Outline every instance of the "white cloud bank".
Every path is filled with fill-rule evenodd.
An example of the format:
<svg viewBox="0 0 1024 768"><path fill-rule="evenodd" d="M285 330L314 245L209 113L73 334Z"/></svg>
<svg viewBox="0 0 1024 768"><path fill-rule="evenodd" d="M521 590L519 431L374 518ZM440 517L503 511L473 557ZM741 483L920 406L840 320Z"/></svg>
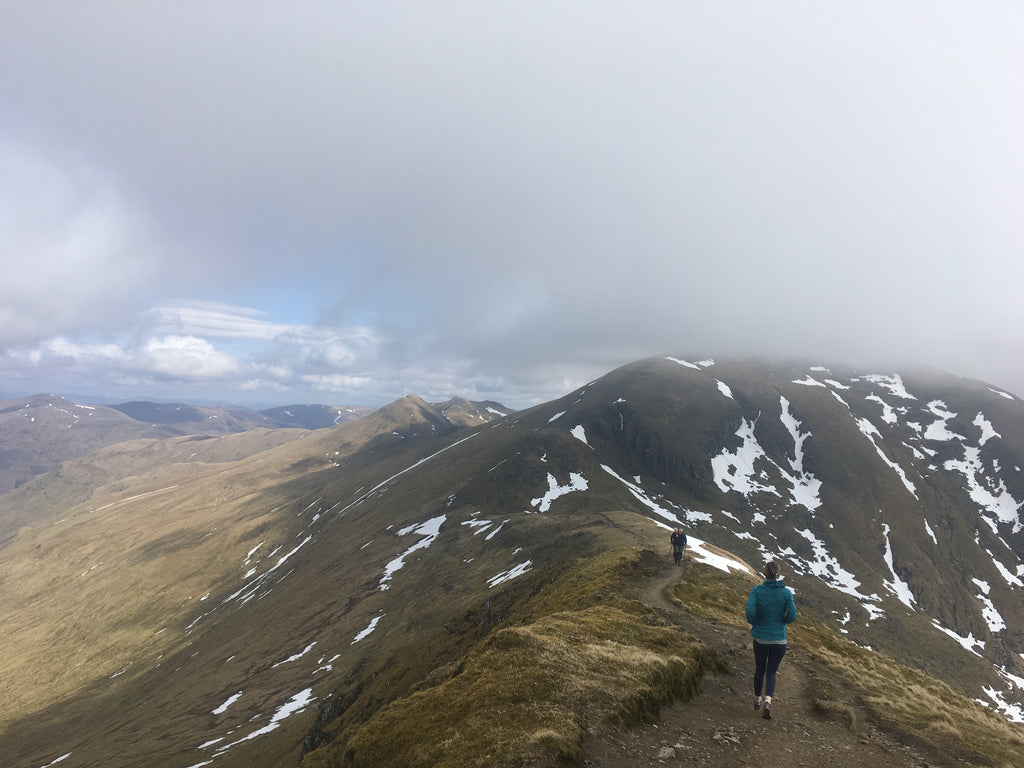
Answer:
<svg viewBox="0 0 1024 768"><path fill-rule="evenodd" d="M10 7L0 34L0 254L0 377L16 391L81 388L112 395L133 381L134 394L255 398L263 381L269 397L378 404L406 393L500 399L516 407L555 397L624 362L649 355L700 350L724 356L755 352L850 362L925 363L1024 393L1024 305L1014 293L1023 279L1024 105L1013 74L1024 70L1024 9L1014 3L946 5L778 2L766 5L595 2L395 5L250 5L88 3L58 15L33 2ZM92 354L90 368L52 351L56 338Z"/></svg>

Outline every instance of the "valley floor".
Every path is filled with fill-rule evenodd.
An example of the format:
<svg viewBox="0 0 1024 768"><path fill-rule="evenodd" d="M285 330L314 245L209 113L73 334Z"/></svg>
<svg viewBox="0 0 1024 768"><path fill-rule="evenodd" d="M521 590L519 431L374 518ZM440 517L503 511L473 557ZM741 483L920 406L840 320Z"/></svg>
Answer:
<svg viewBox="0 0 1024 768"><path fill-rule="evenodd" d="M779 672L772 720L764 720L753 708L752 684L753 662L750 637L743 628L691 617L665 595L682 573L670 564L644 595L645 601L665 612L667 617L720 652L730 668L726 674L704 677L701 693L693 699L662 708L659 721L623 731L592 735L584 750L586 768L660 768L667 765L699 765L705 768L735 768L738 764L763 768L790 768L826 766L830 768L917 768L962 765L946 756L930 755L895 740L870 723L853 696L839 687L800 646L791 643ZM819 700L833 702L828 713L816 704Z"/></svg>

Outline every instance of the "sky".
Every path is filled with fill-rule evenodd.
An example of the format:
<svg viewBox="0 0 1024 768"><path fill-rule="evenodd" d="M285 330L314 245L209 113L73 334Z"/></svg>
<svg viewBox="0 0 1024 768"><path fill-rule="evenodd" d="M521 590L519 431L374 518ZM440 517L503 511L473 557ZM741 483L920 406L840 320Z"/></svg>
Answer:
<svg viewBox="0 0 1024 768"><path fill-rule="evenodd" d="M1013 2L538 2L199 2L0 2L0 397L46 392L102 401L144 399L265 405L303 403L378 406L412 393L434 402L458 396L521 408L553 399L623 364L655 354L702 357L779 356L892 370L924 364L1024 395L1024 88L1024 5Z"/></svg>

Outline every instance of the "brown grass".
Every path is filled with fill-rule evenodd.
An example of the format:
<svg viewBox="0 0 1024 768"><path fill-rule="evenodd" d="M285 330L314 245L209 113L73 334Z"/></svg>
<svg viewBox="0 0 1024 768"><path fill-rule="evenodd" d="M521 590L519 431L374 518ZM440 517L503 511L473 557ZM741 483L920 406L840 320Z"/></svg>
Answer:
<svg viewBox="0 0 1024 768"><path fill-rule="evenodd" d="M658 621L649 608L622 595L651 566L646 554L618 550L581 563L548 588L543 590L519 610L523 623L496 630L476 646L453 678L389 704L343 745L330 745L307 756L303 767L354 766L501 768L508 766L544 766L581 765L583 739L592 728L627 724L654 718L664 703L694 695L704 673L723 664L712 649L695 642L676 627ZM576 610L558 610L574 603Z"/></svg>

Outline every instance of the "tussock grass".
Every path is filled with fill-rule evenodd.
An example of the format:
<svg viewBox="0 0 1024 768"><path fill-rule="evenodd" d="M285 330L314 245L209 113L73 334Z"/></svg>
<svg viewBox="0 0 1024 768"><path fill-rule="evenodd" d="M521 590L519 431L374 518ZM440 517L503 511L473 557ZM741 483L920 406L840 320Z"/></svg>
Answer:
<svg viewBox="0 0 1024 768"><path fill-rule="evenodd" d="M306 756L303 768L389 766L393 767L486 768L581 765L583 740L591 729L627 725L656 717L662 704L694 695L705 672L723 668L716 652L662 621L647 607L625 596L636 581L653 567L648 554L622 550L581 562L520 606L517 621L491 632L467 656L458 674L431 688L422 689L383 708L344 745L329 745Z"/></svg>
<svg viewBox="0 0 1024 768"><path fill-rule="evenodd" d="M616 608L601 606L547 616L532 624L500 630L492 634L468 659L462 673L437 687L416 693L385 708L349 742L341 764L351 766L454 766L573 765L580 762L586 729L611 722L625 724L655 716L661 704L694 693L705 669L715 664L713 653L689 641L675 628L645 626L640 616Z"/></svg>
<svg viewBox="0 0 1024 768"><path fill-rule="evenodd" d="M1000 715L956 692L946 684L851 643L819 642L820 634L829 631L817 625L797 634L798 641L832 670L841 675L860 692L862 700L881 723L934 746L947 753L971 760L980 760L983 764L1008 768L1019 766L1024 752L1024 729L1010 723Z"/></svg>

